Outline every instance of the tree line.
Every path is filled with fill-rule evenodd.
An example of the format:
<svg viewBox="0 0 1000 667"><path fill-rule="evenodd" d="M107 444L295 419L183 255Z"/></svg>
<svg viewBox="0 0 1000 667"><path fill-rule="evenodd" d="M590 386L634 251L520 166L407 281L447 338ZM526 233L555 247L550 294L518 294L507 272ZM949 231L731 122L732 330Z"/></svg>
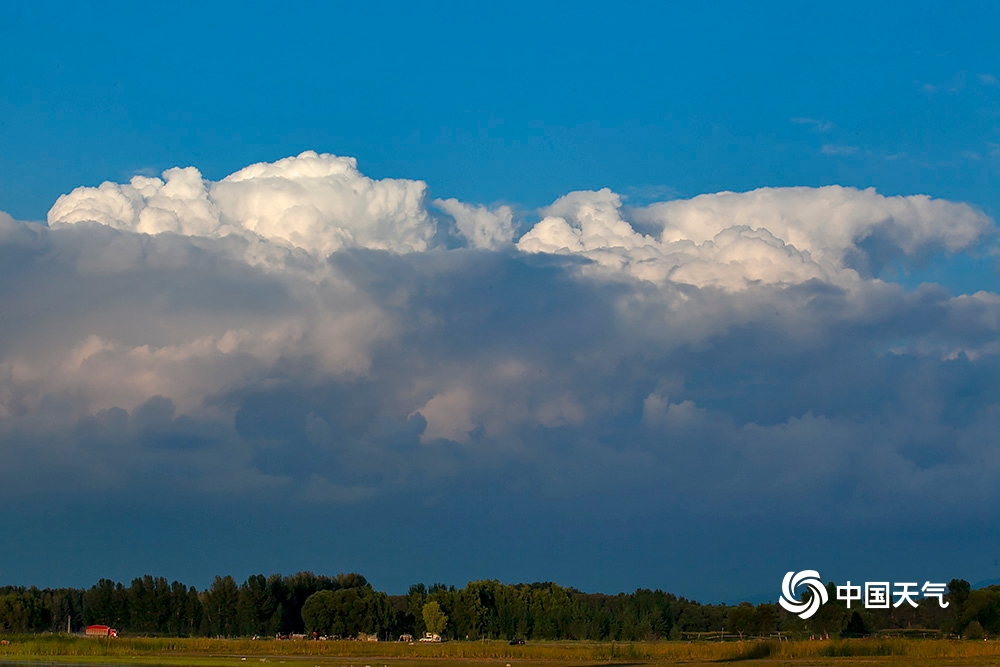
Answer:
<svg viewBox="0 0 1000 667"><path fill-rule="evenodd" d="M806 622L773 603L728 605L702 604L658 590L640 589L626 595L590 594L552 583L506 584L491 580L469 582L465 587L416 584L405 595L391 596L374 589L362 575L354 573L326 576L303 572L292 575L251 575L241 585L231 576L217 576L206 591L151 575L133 579L129 585L103 578L89 589L0 587L0 633L80 632L88 624L107 624L126 634L151 636L266 637L303 633L345 638L365 636L394 639L404 634L420 635L429 630L452 639L576 639L630 641L685 638L694 633L724 632L742 636L766 636L781 632L793 635L861 636L879 631L921 628L966 635L1000 635L1000 585L974 590L963 580L951 580L944 609L934 600L923 600L916 609L906 605L885 610L869 610L855 602L851 609L837 599L834 584L828 584L830 601Z"/></svg>

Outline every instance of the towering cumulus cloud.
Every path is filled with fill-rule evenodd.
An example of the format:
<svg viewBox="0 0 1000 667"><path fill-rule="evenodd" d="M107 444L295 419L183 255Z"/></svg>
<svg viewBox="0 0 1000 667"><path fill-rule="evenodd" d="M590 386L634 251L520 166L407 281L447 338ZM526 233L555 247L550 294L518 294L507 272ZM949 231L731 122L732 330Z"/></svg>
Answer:
<svg viewBox="0 0 1000 667"><path fill-rule="evenodd" d="M713 285L735 290L752 283L793 283L816 279L839 283L856 279L849 260L858 261L864 242L877 237L901 254L912 255L926 249L942 248L954 252L970 246L993 226L989 218L968 206L919 196L886 198L873 192L833 186L820 188L766 188L747 193L723 193L655 204L633 212L634 220L649 232L641 235L623 216L620 197L607 189L596 192L577 192L564 196L543 212L545 218L519 240L518 247L527 252L571 253L584 255L603 265L652 281L670 280L701 286Z"/></svg>
<svg viewBox="0 0 1000 667"><path fill-rule="evenodd" d="M900 503L934 512L967 502L996 503L1000 455L991 444L1000 420L996 387L1000 297L988 292L954 295L934 283L908 288L885 279L884 267L991 250L996 225L988 216L966 204L833 186L719 193L631 208L611 190L568 193L541 211L535 222L515 221L512 208L430 198L424 182L363 176L354 159L309 152L269 164L255 164L213 183L192 167L75 190L57 199L44 226L0 217L0 450L0 497L51 487L74 493L123 494L136 487L168 504L180 486L190 498L210 494L316 504L364 503L401 494L427 494L442 481L514 490L527 506L542 496L554 504L613 496L636 507L685 508L731 515L750 507L792 514L830 507L866 516L889 512Z"/></svg>
<svg viewBox="0 0 1000 667"><path fill-rule="evenodd" d="M167 169L162 179L135 176L128 185L105 183L97 188L79 188L59 199L47 216L50 224L94 221L119 229L148 234L172 232L190 236L220 237L232 234L252 234L276 243L285 244L326 255L339 249L359 247L405 252L426 250L435 228L425 208L426 185L418 181L388 179L375 181L359 173L355 159L308 152L270 164L253 164L216 183L206 182L194 167Z"/></svg>

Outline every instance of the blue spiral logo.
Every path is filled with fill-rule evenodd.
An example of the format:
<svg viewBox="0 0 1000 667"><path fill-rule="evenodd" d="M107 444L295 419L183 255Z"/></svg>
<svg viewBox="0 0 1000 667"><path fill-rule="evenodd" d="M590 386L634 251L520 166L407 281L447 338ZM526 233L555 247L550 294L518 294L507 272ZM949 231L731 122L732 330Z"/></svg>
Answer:
<svg viewBox="0 0 1000 667"><path fill-rule="evenodd" d="M787 572L783 579L782 586L782 593L779 603L786 610L797 615L803 619L807 619L814 615L822 605L828 601L828 593L820 578L819 573L813 569L799 572ZM812 592L811 598L807 601L800 600L795 594L796 589L803 585L807 586Z"/></svg>

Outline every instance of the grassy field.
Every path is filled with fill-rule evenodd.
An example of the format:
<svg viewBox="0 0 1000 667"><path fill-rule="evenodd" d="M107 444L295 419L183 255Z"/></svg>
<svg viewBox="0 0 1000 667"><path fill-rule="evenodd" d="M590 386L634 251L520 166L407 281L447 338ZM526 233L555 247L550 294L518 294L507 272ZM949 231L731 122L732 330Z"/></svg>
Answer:
<svg viewBox="0 0 1000 667"><path fill-rule="evenodd" d="M782 642L769 641L608 643L588 642L532 642L523 646L510 646L505 642L457 642L411 645L394 643L220 640L200 639L132 638L109 640L52 635L0 637L11 643L0 646L0 664L161 665L168 667L247 667L249 663L317 667L523 667L582 667L613 664L634 667L702 663L757 662L770 665L966 665L973 666L1000 665L1000 642L973 642L952 640L887 638L850 640Z"/></svg>

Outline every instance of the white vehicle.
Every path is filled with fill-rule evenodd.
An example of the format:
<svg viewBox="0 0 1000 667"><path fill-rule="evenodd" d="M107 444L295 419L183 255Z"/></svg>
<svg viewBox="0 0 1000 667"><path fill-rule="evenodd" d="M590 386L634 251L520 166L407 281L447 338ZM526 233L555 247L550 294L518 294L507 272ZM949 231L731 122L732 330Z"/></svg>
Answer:
<svg viewBox="0 0 1000 667"><path fill-rule="evenodd" d="M423 637L422 637L417 641L422 642L430 642L439 643L443 641L441 637L438 633L425 632Z"/></svg>

